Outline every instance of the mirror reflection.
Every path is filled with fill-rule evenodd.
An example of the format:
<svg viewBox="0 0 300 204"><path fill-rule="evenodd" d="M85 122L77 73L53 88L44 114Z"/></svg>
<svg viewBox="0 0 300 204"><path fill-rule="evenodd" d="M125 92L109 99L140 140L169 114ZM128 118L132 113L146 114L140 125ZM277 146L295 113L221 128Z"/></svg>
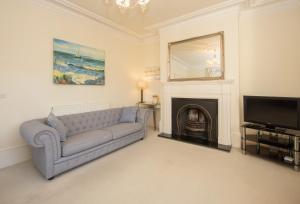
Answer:
<svg viewBox="0 0 300 204"><path fill-rule="evenodd" d="M196 38L186 40L172 43L169 44L169 56L170 60L169 79L170 81L183 80L207 80L224 79L224 67L223 38L223 32L219 33L213 34Z"/></svg>

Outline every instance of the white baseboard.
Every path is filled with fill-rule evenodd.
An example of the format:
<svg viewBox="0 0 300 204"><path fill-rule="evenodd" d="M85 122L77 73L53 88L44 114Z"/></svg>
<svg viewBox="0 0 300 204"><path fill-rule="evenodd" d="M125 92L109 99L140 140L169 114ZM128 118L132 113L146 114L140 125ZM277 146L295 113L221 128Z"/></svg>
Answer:
<svg viewBox="0 0 300 204"><path fill-rule="evenodd" d="M30 153L29 147L26 145L18 145L20 146L11 147L3 149L0 149L0 169L16 164L22 162L29 160L31 158Z"/></svg>
<svg viewBox="0 0 300 204"><path fill-rule="evenodd" d="M231 137L232 141L232 147L239 148L241 147L241 133L239 132L233 132L232 135L232 139Z"/></svg>

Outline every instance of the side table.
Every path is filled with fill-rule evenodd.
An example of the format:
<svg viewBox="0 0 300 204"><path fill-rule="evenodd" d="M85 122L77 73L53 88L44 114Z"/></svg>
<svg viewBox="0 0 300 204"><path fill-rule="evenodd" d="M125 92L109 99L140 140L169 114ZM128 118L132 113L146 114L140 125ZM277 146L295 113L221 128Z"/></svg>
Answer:
<svg viewBox="0 0 300 204"><path fill-rule="evenodd" d="M160 104L146 103L137 103L138 107L144 108L151 109L153 113L153 122L154 130L158 130L156 123L157 123L156 118L157 118L156 115L156 111L159 110L160 110Z"/></svg>

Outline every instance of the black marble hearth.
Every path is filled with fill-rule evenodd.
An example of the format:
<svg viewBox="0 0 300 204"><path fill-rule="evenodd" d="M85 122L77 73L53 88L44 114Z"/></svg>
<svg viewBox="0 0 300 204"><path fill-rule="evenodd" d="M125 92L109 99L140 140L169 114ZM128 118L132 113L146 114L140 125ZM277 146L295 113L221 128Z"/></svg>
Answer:
<svg viewBox="0 0 300 204"><path fill-rule="evenodd" d="M221 150L225 151L230 152L231 148L231 146L218 144L214 143L204 142L202 140L192 139L191 138L187 139L183 139L179 137L174 136L171 134L161 133L157 135L162 138L174 140L187 143L198 145L204 146Z"/></svg>

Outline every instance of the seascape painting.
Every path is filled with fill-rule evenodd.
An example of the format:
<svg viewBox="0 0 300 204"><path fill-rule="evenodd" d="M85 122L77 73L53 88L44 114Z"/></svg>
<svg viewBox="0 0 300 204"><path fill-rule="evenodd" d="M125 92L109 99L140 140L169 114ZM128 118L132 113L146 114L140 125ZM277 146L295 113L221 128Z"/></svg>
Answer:
<svg viewBox="0 0 300 204"><path fill-rule="evenodd" d="M105 52L103 51L92 48L58 39L54 39L53 42L53 80L55 84L62 84L85 85L105 85Z"/></svg>

